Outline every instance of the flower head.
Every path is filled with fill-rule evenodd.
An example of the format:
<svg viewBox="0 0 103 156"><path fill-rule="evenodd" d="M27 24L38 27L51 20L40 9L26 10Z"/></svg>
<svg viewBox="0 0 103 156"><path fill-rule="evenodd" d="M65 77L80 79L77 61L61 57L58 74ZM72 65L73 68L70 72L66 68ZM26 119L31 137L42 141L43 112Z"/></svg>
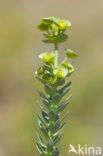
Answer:
<svg viewBox="0 0 103 156"><path fill-rule="evenodd" d="M68 73L68 69L64 67L61 66L59 67L56 69L55 68L53 72L54 74L55 75L59 78L65 78L66 77Z"/></svg>
<svg viewBox="0 0 103 156"><path fill-rule="evenodd" d="M70 21L66 20L61 20L61 19L57 21L58 26L59 24L59 29L62 30L64 30L70 27L71 25Z"/></svg>
<svg viewBox="0 0 103 156"><path fill-rule="evenodd" d="M72 68L71 64L67 62L63 63L60 65L68 69L69 72Z"/></svg>
<svg viewBox="0 0 103 156"><path fill-rule="evenodd" d="M59 28L57 29L61 30L65 30L71 26L71 22L70 21L65 19L61 19L58 17L50 17L46 18L42 18L41 24L38 26L39 29L43 31L50 29L48 28L52 29L52 25L54 25L58 28L55 29Z"/></svg>
<svg viewBox="0 0 103 156"><path fill-rule="evenodd" d="M67 62L64 63L60 66L62 66L68 69L68 75L74 71L74 68L72 64Z"/></svg>
<svg viewBox="0 0 103 156"><path fill-rule="evenodd" d="M59 78L65 78L65 77L70 75L74 70L74 67L72 66L73 65L67 62L64 63L60 65L60 68L59 66L56 70L55 68L53 72L54 74L55 75Z"/></svg>
<svg viewBox="0 0 103 156"><path fill-rule="evenodd" d="M46 63L52 63L54 59L55 55L55 53L54 52L48 53L50 52L44 52L46 53L41 53L39 56L40 59Z"/></svg>

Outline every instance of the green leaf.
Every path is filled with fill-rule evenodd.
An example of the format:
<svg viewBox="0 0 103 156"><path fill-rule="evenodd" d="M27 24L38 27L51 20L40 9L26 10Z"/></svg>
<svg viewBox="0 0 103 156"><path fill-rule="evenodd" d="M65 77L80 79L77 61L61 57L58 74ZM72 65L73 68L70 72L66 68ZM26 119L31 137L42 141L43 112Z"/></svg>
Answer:
<svg viewBox="0 0 103 156"><path fill-rule="evenodd" d="M52 127L52 132L53 132L57 131L60 126L60 121L58 119L54 124L53 129Z"/></svg>
<svg viewBox="0 0 103 156"><path fill-rule="evenodd" d="M68 38L69 37L65 34L60 34L56 36L51 36L47 34L45 34L45 37L49 39L45 40L42 41L45 43L56 43L54 42L59 43L66 41Z"/></svg>
<svg viewBox="0 0 103 156"><path fill-rule="evenodd" d="M59 79L55 82L57 83L54 83L54 86L63 86L61 85L65 84L65 79Z"/></svg>
<svg viewBox="0 0 103 156"><path fill-rule="evenodd" d="M72 88L68 88L66 91L61 94L62 97L66 95L70 90Z"/></svg>
<svg viewBox="0 0 103 156"><path fill-rule="evenodd" d="M42 100L46 108L49 109L50 108L50 104L48 98L39 90L37 91L39 92L41 99L42 97Z"/></svg>
<svg viewBox="0 0 103 156"><path fill-rule="evenodd" d="M48 143L47 144L47 149L48 151L52 151L53 149L53 144L54 146L53 140L50 139Z"/></svg>
<svg viewBox="0 0 103 156"><path fill-rule="evenodd" d="M49 40L52 40L53 39L53 35L45 33L42 34Z"/></svg>
<svg viewBox="0 0 103 156"><path fill-rule="evenodd" d="M46 124L40 116L38 114L38 119L40 120L44 127L48 126Z"/></svg>
<svg viewBox="0 0 103 156"><path fill-rule="evenodd" d="M49 73L45 73L47 74L44 74L42 78L48 81L51 79L51 75Z"/></svg>
<svg viewBox="0 0 103 156"><path fill-rule="evenodd" d="M50 109L50 104L48 100L46 99L42 99L44 106L48 109Z"/></svg>
<svg viewBox="0 0 103 156"><path fill-rule="evenodd" d="M43 68L49 72L51 73L52 72L52 68L51 67L47 65L43 65Z"/></svg>
<svg viewBox="0 0 103 156"><path fill-rule="evenodd" d="M65 34L61 34L56 37L54 37L54 41L59 43L64 42L68 39L68 36Z"/></svg>
<svg viewBox="0 0 103 156"><path fill-rule="evenodd" d="M59 154L59 152L57 148L53 150L52 155L53 156L58 156Z"/></svg>
<svg viewBox="0 0 103 156"><path fill-rule="evenodd" d="M45 71L43 67L39 67L37 71L34 73L38 76L40 76L45 73L43 72Z"/></svg>
<svg viewBox="0 0 103 156"><path fill-rule="evenodd" d="M56 144L61 138L63 134L62 132L60 135L56 136L54 140L54 144Z"/></svg>
<svg viewBox="0 0 103 156"><path fill-rule="evenodd" d="M48 43L56 43L54 42L59 43L66 41L68 38L69 37L65 34L61 34L63 33L60 34L56 36L54 36L47 34L42 34L48 39L44 40L43 41L43 42Z"/></svg>
<svg viewBox="0 0 103 156"><path fill-rule="evenodd" d="M48 100L48 99L43 93L43 92L38 89L37 90L41 98L44 99Z"/></svg>
<svg viewBox="0 0 103 156"><path fill-rule="evenodd" d="M71 94L69 97L64 100L64 101L59 104L56 111L58 112L56 113L59 113L64 110L64 108L70 103L68 102L71 97Z"/></svg>
<svg viewBox="0 0 103 156"><path fill-rule="evenodd" d="M49 95L52 95L54 92L53 88L49 85L47 84L45 84L44 88L46 93Z"/></svg>
<svg viewBox="0 0 103 156"><path fill-rule="evenodd" d="M42 114L42 115L44 119L47 123L49 122L49 118L48 114L42 107L38 102L38 104L41 110Z"/></svg>
<svg viewBox="0 0 103 156"><path fill-rule="evenodd" d="M60 114L69 103L70 102L62 102L62 103L58 105L56 112Z"/></svg>
<svg viewBox="0 0 103 156"><path fill-rule="evenodd" d="M60 94L59 93L55 93L55 94L52 98L51 103L54 104L59 103L59 102L61 99L62 98Z"/></svg>
<svg viewBox="0 0 103 156"><path fill-rule="evenodd" d="M56 114L52 109L49 113L49 119L51 120L55 120L56 118Z"/></svg>
<svg viewBox="0 0 103 156"><path fill-rule="evenodd" d="M38 125L40 129L47 139L49 138L47 130L44 128L40 120L38 120Z"/></svg>
<svg viewBox="0 0 103 156"><path fill-rule="evenodd" d="M42 31L46 31L50 28L49 27L47 24L42 23L36 27L38 28L38 29Z"/></svg>
<svg viewBox="0 0 103 156"><path fill-rule="evenodd" d="M59 156L60 152L58 150L56 154L55 155L55 156Z"/></svg>
<svg viewBox="0 0 103 156"><path fill-rule="evenodd" d="M75 52L70 49L66 49L65 52L66 52L66 56L69 58L76 58L78 56Z"/></svg>
<svg viewBox="0 0 103 156"><path fill-rule="evenodd" d="M40 110L42 111L42 115L46 122L49 123L49 117L47 113L44 109Z"/></svg>
<svg viewBox="0 0 103 156"><path fill-rule="evenodd" d="M42 138L39 136L37 132L36 133L39 143L44 150L46 150L46 145L44 145Z"/></svg>
<svg viewBox="0 0 103 156"><path fill-rule="evenodd" d="M42 42L47 43L55 43L51 40L42 40Z"/></svg>
<svg viewBox="0 0 103 156"><path fill-rule="evenodd" d="M48 109L50 109L50 103L45 99L43 99L44 106Z"/></svg>
<svg viewBox="0 0 103 156"><path fill-rule="evenodd" d="M36 145L38 152L42 155L44 152L41 147L37 142Z"/></svg>
<svg viewBox="0 0 103 156"><path fill-rule="evenodd" d="M45 147L39 143L38 144L43 153L44 153L46 149L46 145Z"/></svg>
<svg viewBox="0 0 103 156"><path fill-rule="evenodd" d="M72 82L68 82L65 86L58 90L59 94L62 94L66 88L67 89L69 86L70 88L71 83Z"/></svg>
<svg viewBox="0 0 103 156"><path fill-rule="evenodd" d="M65 122L57 131L57 132L53 134L53 138L54 137L60 133L63 129L65 125Z"/></svg>
<svg viewBox="0 0 103 156"><path fill-rule="evenodd" d="M46 18L42 18L42 22L45 24L50 25L53 23L53 17L48 17Z"/></svg>
<svg viewBox="0 0 103 156"><path fill-rule="evenodd" d="M48 83L47 82L47 81L40 77L36 76L36 80L37 79L44 84Z"/></svg>
<svg viewBox="0 0 103 156"><path fill-rule="evenodd" d="M71 112L69 112L65 113L65 114L61 120L60 119L61 123L70 113Z"/></svg>
<svg viewBox="0 0 103 156"><path fill-rule="evenodd" d="M72 94L70 95L63 101L66 101L64 102L69 101L72 96Z"/></svg>

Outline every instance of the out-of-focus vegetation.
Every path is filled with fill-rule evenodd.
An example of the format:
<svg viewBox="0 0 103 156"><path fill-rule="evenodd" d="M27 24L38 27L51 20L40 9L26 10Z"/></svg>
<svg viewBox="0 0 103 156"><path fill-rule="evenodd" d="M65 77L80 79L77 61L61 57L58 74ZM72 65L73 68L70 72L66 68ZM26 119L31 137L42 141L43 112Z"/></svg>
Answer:
<svg viewBox="0 0 103 156"><path fill-rule="evenodd" d="M103 13L103 0L90 0L84 1L80 0L76 1L65 0L39 1L41 0L20 1L7 0L3 1L0 1L0 156L37 156L38 154L35 147L35 133L37 125L37 115L39 110L36 101L39 97L36 91L36 88L42 88L42 85L34 79L34 70L41 65L37 55L42 52L51 50L51 45L47 46L40 41L43 37L36 27L40 21L41 17L54 16L58 16L69 19L72 23L72 28L69 34L70 38L65 44L61 44L59 48L60 52L60 59L62 59L64 47L74 49L79 55L78 59L76 59L74 64L75 72L72 76L72 94L73 94L71 102L68 108L71 112L70 116L66 119L67 124L65 129L63 138L66 146L62 146L62 150L61 155L67 156L68 154L69 144L77 145L79 143L83 145L85 144L92 145L98 145L102 146L103 142L103 137L102 133L103 129L103 68L103 21L102 17Z"/></svg>

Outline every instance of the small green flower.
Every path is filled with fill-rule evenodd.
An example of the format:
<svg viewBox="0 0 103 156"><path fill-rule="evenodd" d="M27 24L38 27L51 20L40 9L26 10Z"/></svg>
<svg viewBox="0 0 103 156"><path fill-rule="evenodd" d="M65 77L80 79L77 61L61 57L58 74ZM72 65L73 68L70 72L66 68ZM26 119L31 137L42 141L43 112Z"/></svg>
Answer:
<svg viewBox="0 0 103 156"><path fill-rule="evenodd" d="M68 69L68 73L67 76L69 76L73 71L74 73L74 68L71 63L66 62L62 64L61 65L61 66Z"/></svg>
<svg viewBox="0 0 103 156"><path fill-rule="evenodd" d="M62 66L58 67L56 70L55 68L53 72L54 74L55 75L59 78L65 78L66 77L68 73L68 69Z"/></svg>
<svg viewBox="0 0 103 156"><path fill-rule="evenodd" d="M39 56L40 59L46 63L53 63L54 57L55 57L55 53L54 52L48 53L50 52L44 52L46 53L41 53Z"/></svg>
<svg viewBox="0 0 103 156"><path fill-rule="evenodd" d="M69 63L69 68L70 68L72 69L68 69L68 75L66 76L68 76L72 73L74 72L74 66L73 68L72 64Z"/></svg>
<svg viewBox="0 0 103 156"><path fill-rule="evenodd" d="M62 30L64 30L70 27L71 25L70 21L66 20L58 20L57 23L59 25L59 29Z"/></svg>
<svg viewBox="0 0 103 156"><path fill-rule="evenodd" d="M69 70L73 69L72 68L70 63L66 62L61 65Z"/></svg>

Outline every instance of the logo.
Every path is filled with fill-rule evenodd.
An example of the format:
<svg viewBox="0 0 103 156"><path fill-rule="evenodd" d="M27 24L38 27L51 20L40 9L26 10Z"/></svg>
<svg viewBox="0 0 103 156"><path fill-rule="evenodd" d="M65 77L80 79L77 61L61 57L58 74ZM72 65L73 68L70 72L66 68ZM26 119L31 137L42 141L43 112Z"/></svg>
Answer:
<svg viewBox="0 0 103 156"><path fill-rule="evenodd" d="M101 147L92 147L94 146L90 147L85 144L85 146L81 146L79 143L76 149L72 144L68 145L70 146L68 153L69 154L73 152L74 153L80 155L78 154L84 155L89 154L87 155L92 155L90 154L95 155L101 155L102 154L102 150Z"/></svg>

